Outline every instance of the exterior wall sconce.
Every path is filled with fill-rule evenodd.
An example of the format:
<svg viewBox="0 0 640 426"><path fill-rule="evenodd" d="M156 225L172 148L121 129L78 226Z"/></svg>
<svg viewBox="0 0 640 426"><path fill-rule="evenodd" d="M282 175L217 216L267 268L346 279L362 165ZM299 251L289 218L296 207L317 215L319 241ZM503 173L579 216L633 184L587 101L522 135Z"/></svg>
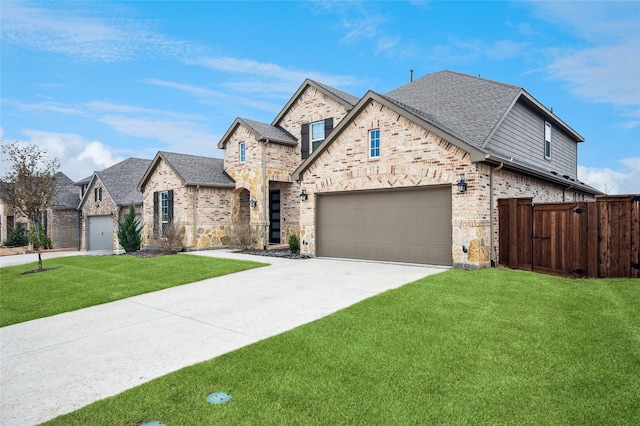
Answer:
<svg viewBox="0 0 640 426"><path fill-rule="evenodd" d="M256 199L252 198L251 198L249 202L251 207L253 208L254 207L258 204L257 203Z"/></svg>
<svg viewBox="0 0 640 426"><path fill-rule="evenodd" d="M303 188L300 194L300 197L301 201L306 201L308 199L308 195Z"/></svg>
<svg viewBox="0 0 640 426"><path fill-rule="evenodd" d="M461 174L459 182L456 184L459 193L465 193L467 190L467 184L465 180L465 176Z"/></svg>

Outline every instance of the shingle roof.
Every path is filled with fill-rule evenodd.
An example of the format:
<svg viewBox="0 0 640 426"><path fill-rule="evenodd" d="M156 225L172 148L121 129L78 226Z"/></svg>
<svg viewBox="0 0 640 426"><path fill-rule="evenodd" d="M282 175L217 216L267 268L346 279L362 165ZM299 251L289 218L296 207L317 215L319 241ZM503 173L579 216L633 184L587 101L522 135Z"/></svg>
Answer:
<svg viewBox="0 0 640 426"><path fill-rule="evenodd" d="M359 100L359 98L350 94L316 81L311 80L319 86L323 88L328 92L332 94L353 106L357 104Z"/></svg>
<svg viewBox="0 0 640 426"><path fill-rule="evenodd" d="M269 139L270 141L293 145L297 145L297 139L285 130L279 127L270 124L242 118L238 118L238 120L255 132L258 136L258 139Z"/></svg>
<svg viewBox="0 0 640 426"><path fill-rule="evenodd" d="M472 145L480 148L504 115L523 91L522 88L469 75L448 71L443 71L430 74L391 91L383 95L388 99L394 100L419 111L425 112L433 119L440 123L444 130L455 129L455 133L464 141Z"/></svg>
<svg viewBox="0 0 640 426"><path fill-rule="evenodd" d="M133 158L129 158L106 169L94 173L100 180L116 205L123 206L133 204L142 204L142 193L137 190L137 186L152 160Z"/></svg>
<svg viewBox="0 0 640 426"><path fill-rule="evenodd" d="M55 210L66 210L70 209L72 210L77 208L79 200L78 190L71 179L61 172L56 173L57 184L56 182L57 189L57 193L51 203L51 208Z"/></svg>
<svg viewBox="0 0 640 426"><path fill-rule="evenodd" d="M170 165L183 181L185 185L228 186L233 186L235 182L224 170L224 160L222 159L183 154L160 151L155 159L162 158Z"/></svg>

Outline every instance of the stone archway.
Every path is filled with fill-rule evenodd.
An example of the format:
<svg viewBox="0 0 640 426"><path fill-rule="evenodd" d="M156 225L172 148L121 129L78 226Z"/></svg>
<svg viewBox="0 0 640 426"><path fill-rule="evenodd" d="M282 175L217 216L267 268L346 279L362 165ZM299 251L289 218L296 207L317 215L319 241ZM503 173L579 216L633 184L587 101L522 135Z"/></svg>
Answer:
<svg viewBox="0 0 640 426"><path fill-rule="evenodd" d="M251 220L250 199L250 193L248 189L240 187L242 188L238 188L234 191L234 195L232 209L232 222L238 224L249 224Z"/></svg>

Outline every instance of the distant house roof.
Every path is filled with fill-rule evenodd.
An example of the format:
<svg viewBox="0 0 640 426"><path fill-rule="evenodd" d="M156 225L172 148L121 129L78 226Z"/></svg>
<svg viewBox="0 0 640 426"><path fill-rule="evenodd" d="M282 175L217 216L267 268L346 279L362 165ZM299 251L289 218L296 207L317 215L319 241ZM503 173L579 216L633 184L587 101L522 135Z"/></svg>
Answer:
<svg viewBox="0 0 640 426"><path fill-rule="evenodd" d="M142 204L142 194L137 188L139 182L148 166L151 162L151 160L135 158L129 158L106 169L94 172L89 182L89 186L97 179L99 179L116 206L138 205ZM79 204L80 208L88 196L88 191ZM75 186L79 185L78 181Z"/></svg>
<svg viewBox="0 0 640 426"><path fill-rule="evenodd" d="M53 210L73 210L77 209L79 199L78 190L71 179L61 172L55 174L57 180L56 184L57 188L57 193L50 205Z"/></svg>
<svg viewBox="0 0 640 426"><path fill-rule="evenodd" d="M185 186L194 186L196 185L214 187L222 187L235 188L235 182L224 170L224 161L223 159L159 151L153 160L148 165L137 186L137 190L141 191L144 185L155 169L160 160L165 161L173 170Z"/></svg>
<svg viewBox="0 0 640 426"><path fill-rule="evenodd" d="M227 131L223 136L218 144L218 148L224 149L228 140L239 125L243 125L245 127L255 135L257 140L267 140L270 142L293 146L297 145L297 139L292 135L282 128L265 123L238 117L234 121Z"/></svg>

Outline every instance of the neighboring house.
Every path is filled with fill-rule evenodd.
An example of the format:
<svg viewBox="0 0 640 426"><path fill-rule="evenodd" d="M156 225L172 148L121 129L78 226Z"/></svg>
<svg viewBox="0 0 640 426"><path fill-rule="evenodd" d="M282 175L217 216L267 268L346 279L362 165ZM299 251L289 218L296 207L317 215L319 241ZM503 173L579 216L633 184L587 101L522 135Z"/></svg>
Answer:
<svg viewBox="0 0 640 426"><path fill-rule="evenodd" d="M78 199L77 191L73 182L62 171L55 174L57 182L57 193L46 211L42 216L41 225L44 232L52 241L54 249L78 248L78 213L77 209ZM4 200L0 198L0 242L5 243L13 231L16 222L23 222L26 228L30 229L31 225L26 217L18 212Z"/></svg>
<svg viewBox="0 0 640 426"><path fill-rule="evenodd" d="M383 95L370 91L360 98L307 79L270 124L236 118L217 146L224 150L223 170L216 165L216 174L229 180L212 180L201 186L216 189L209 199L194 192L200 183L183 175L166 153L159 153L138 188L144 192L145 233L160 219L171 222L170 216L158 213L158 207L181 206L177 215L185 226L193 226L185 244L199 249L224 244L222 228L230 223L248 223L259 230L259 247L287 243L289 234L299 234L302 254L444 265L468 268L486 267L497 261L498 231L497 202L498 198L531 197L535 203L590 200L600 192L577 180L577 146L584 138L522 88L446 70L425 76ZM206 218L199 207L208 200L217 213ZM204 232L218 237L198 240L202 223ZM200 157L194 157L191 162L205 161ZM157 194L166 193L164 201Z"/></svg>
<svg viewBox="0 0 640 426"><path fill-rule="evenodd" d="M185 236L184 245L186 249L202 249L227 245L226 229L232 224L232 204L231 200L235 184L233 180L224 170L224 163L222 159L172 153L160 151L148 166L137 188L143 195L143 207L144 226L142 235L144 246L153 246L153 236L160 236L165 226L174 225L184 228Z"/></svg>
<svg viewBox="0 0 640 426"><path fill-rule="evenodd" d="M43 224L46 233L52 241L54 249L78 249L80 240L79 213L77 208L79 199L77 189L73 181L61 172L56 173L57 185L57 193L51 203L46 215L46 219Z"/></svg>
<svg viewBox="0 0 640 426"><path fill-rule="evenodd" d="M80 232L80 250L111 250L115 252L120 250L117 237L118 221L122 221L132 205L139 216L142 211L142 194L137 188L140 181L151 161L146 159L129 158L106 169L94 172L92 176L75 183L79 188L81 198L78 208L81 217Z"/></svg>

